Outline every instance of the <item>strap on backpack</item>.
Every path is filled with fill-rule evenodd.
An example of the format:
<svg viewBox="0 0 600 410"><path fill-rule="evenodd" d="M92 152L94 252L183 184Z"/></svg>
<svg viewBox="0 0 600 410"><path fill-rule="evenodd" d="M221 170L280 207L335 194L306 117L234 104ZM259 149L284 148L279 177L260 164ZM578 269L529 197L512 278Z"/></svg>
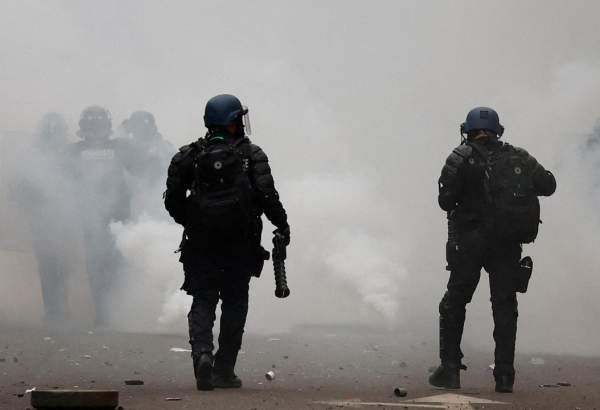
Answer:
<svg viewBox="0 0 600 410"><path fill-rule="evenodd" d="M491 205L493 205L490 186L491 174L492 167L491 154L487 151L479 144L475 142L469 142L468 144L478 153L485 162L484 173L485 173L484 182L484 191L486 202Z"/></svg>

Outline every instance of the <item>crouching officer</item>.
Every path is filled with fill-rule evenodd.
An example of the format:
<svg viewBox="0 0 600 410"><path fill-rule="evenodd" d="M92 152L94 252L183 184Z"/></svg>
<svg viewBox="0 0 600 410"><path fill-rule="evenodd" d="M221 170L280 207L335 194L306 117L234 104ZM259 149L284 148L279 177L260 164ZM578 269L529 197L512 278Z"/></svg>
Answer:
<svg viewBox="0 0 600 410"><path fill-rule="evenodd" d="M262 213L266 215L270 222L277 227L276 234L281 235L289 245L290 232L286 213L279 198L265 153L245 136L249 133L248 111L234 95L219 95L209 100L206 106L204 120L208 131L205 137L181 148L173 158L168 170L167 187L164 197L166 208L175 221L184 226L184 236L181 247L181 260L184 269L185 279L182 289L194 297L188 317L190 341L198 390L211 390L215 388L240 388L243 382L233 373L244 330L248 308L249 281L252 276L259 276L268 253L261 247ZM222 299L219 342L219 348L213 359L213 329L216 305Z"/></svg>
<svg viewBox="0 0 600 410"><path fill-rule="evenodd" d="M449 237L446 251L450 276L445 294L439 306L440 319L439 324L440 352L441 364L429 379L431 385L447 388L460 388L460 374L462 354L460 346L465 318L465 308L470 301L479 281L482 267L489 273L489 277L494 324L496 391L510 393L513 388L515 371L513 366L518 314L516 292L525 292L532 268L531 257L521 258L522 244L533 242L537 236L540 219L540 207L538 196L551 196L556 188L555 177L524 150L499 141L504 129L495 110L480 106L470 111L461 127L462 143L448 158L439 179L439 205L448 215Z"/></svg>

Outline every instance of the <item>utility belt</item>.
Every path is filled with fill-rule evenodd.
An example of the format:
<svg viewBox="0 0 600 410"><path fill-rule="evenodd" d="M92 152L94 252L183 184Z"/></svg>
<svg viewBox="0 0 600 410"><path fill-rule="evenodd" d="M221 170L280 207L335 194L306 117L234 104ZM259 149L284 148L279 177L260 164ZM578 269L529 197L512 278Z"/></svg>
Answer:
<svg viewBox="0 0 600 410"><path fill-rule="evenodd" d="M446 245L446 259L447 263L446 270L452 271L460 267L464 255L464 251L461 247L460 234L465 227L462 223L458 221L453 213L448 214L448 239ZM525 256L519 261L519 265L514 274L514 287L516 292L522 293L526 293L528 289L528 285L533 271L533 259L529 256ZM478 222L473 220L467 223L469 230L479 230L482 234L482 240L486 241L489 236L485 223Z"/></svg>

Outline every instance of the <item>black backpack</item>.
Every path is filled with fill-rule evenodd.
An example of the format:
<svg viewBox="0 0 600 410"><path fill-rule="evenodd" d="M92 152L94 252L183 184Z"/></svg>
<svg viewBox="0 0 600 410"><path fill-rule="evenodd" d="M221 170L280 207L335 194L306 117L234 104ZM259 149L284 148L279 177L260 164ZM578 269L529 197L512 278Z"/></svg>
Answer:
<svg viewBox="0 0 600 410"><path fill-rule="evenodd" d="M486 163L486 169L484 181L484 189L487 202L490 208L490 228L495 237L507 241L521 243L532 243L536 238L538 233L540 221L540 204L534 188L533 170L528 162L528 154L508 144L504 144L500 150L490 153L476 143L471 143L472 148L483 157Z"/></svg>
<svg viewBox="0 0 600 410"><path fill-rule="evenodd" d="M242 144L243 139L231 144L219 136L210 140L204 140L199 145L200 150L194 161L194 179L188 212L189 227L210 242L215 244L235 242L249 237L253 232L253 227L256 222L257 214L254 198L254 191L248 174L249 162L249 144Z"/></svg>

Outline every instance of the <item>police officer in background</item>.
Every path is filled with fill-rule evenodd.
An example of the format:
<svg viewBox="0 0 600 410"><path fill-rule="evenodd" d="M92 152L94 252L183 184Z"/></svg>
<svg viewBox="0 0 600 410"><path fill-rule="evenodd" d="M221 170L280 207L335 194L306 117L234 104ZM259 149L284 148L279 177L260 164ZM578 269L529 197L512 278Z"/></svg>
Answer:
<svg viewBox="0 0 600 410"><path fill-rule="evenodd" d="M184 237L181 247L181 260L184 269L185 279L182 289L193 296L193 303L188 316L190 341L198 390L211 390L215 388L240 388L243 382L233 373L244 330L248 308L249 283L251 276L259 276L268 253L261 247L262 213L277 228L276 235L282 235L289 244L290 232L287 217L274 184L267 157L260 147L251 143L246 134L250 134L247 110L234 95L219 95L209 100L206 106L204 120L208 131L205 137L181 148L173 158L168 170L167 187L164 197L166 208L175 221L184 226ZM213 360L213 327L218 299L222 300L222 312L220 325L219 348Z"/></svg>
<svg viewBox="0 0 600 410"><path fill-rule="evenodd" d="M145 111L135 111L123 122L122 127L130 138L130 152L127 159L129 173L135 176L143 179L146 184L151 185L161 180L162 185L162 178L166 173L166 169L175 151L171 143L164 139L157 127L155 118L152 113Z"/></svg>
<svg viewBox="0 0 600 410"><path fill-rule="evenodd" d="M16 201L28 220L32 239L33 251L37 261L45 314L44 321L48 324L60 324L67 318L68 312L67 285L67 245L65 239L65 225L69 223L72 217L67 208L69 200L65 201L69 196L68 184L65 183L66 149L68 142L68 128L65 120L59 113L49 112L42 117L38 124L32 140L24 155L27 155L28 161L20 161L15 164L15 176L11 182L11 195Z"/></svg>
<svg viewBox="0 0 600 410"><path fill-rule="evenodd" d="M125 132L126 146L125 161L127 166L131 196L132 219L142 215L149 215L159 218L169 218L164 208L155 198L159 197L163 191L169 163L176 151L172 144L163 138L157 127L154 115L146 111L135 111L122 123L120 131Z"/></svg>
<svg viewBox="0 0 600 410"><path fill-rule="evenodd" d="M109 111L99 106L90 106L83 110L79 122L79 129L77 134L82 140L70 145L70 153L72 164L71 170L79 203L79 210L83 230L87 267L95 310L95 322L97 326L106 326L108 319L108 311L110 292L121 257L109 228L111 221L126 221L130 213L130 194L125 177L125 165L124 156L126 141L112 138L112 120Z"/></svg>
<svg viewBox="0 0 600 410"><path fill-rule="evenodd" d="M462 143L448 158L439 178L439 205L448 215L449 237L446 251L450 277L445 294L439 306L440 319L439 324L440 352L441 364L429 379L431 385L452 389L460 387L460 368L466 369L461 362L463 355L460 348L466 309L478 284L482 267L489 273L489 277L494 324L496 391L508 393L513 391L514 377L514 355L518 315L516 291L525 292L533 265L530 257L521 259L522 244L533 242L537 235L540 213L538 196L551 196L556 188L555 177L524 150L499 141L504 131L497 114L492 108L480 107L470 111L461 127Z"/></svg>

